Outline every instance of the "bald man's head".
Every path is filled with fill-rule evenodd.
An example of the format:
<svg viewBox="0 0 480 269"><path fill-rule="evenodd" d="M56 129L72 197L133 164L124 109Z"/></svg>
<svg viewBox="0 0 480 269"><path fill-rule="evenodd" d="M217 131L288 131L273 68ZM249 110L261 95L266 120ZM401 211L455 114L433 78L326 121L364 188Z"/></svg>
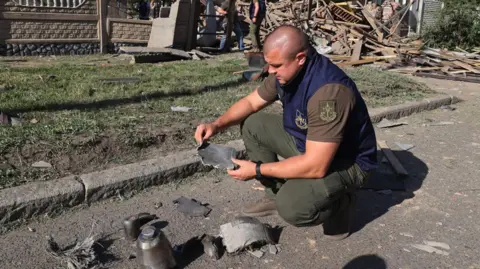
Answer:
<svg viewBox="0 0 480 269"><path fill-rule="evenodd" d="M264 45L264 57L269 66L269 73L275 75L280 84L285 84L295 78L299 72L304 66L306 64L309 46L309 41L307 35L297 28L296 27L284 25L277 28L266 38Z"/></svg>
<svg viewBox="0 0 480 269"><path fill-rule="evenodd" d="M281 50L282 56L290 59L295 57L298 53L302 52L306 53L309 47L309 43L308 36L300 29L296 27L288 25L282 25L277 28L266 37L264 44L264 55L268 54L272 49L276 49Z"/></svg>

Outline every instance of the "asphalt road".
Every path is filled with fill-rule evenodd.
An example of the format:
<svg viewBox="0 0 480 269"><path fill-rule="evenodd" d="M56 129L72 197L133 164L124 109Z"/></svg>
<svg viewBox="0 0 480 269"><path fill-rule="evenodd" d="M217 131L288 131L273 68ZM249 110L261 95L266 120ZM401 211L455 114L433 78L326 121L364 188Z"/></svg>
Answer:
<svg viewBox="0 0 480 269"><path fill-rule="evenodd" d="M263 222L283 227L280 237L281 252L276 255L267 253L260 259L247 254L225 255L218 261L212 261L206 256L192 257L193 261L183 261L187 268L415 268L480 268L480 211L479 207L480 191L478 176L480 169L480 99L470 96L472 100L455 106L456 111L440 110L418 114L404 119L408 125L387 129L376 129L378 138L387 141L394 150L394 142L413 144L415 148L397 154L410 175L407 191L397 192L387 195L365 190L359 192L355 223L355 233L345 240L332 242L322 237L322 227L298 228L289 226L277 217L260 218ZM141 212L155 213L164 223L164 232L173 244L182 244L192 237L204 234L218 234L219 226L232 220L242 206L261 197L262 192L251 187L258 186L254 181L244 183L234 181L219 170L195 176L180 184L155 187L124 200L118 198L94 204L87 208L71 210L53 219L47 217L37 220L0 237L0 268L44 269L67 268L45 252L46 235L52 235L60 245L72 244L76 238L82 241L91 231L94 222L93 233L105 237L101 242L105 250L100 256L106 268L140 268L135 259L127 259L134 248L122 238L121 221L124 217ZM182 195L207 203L213 209L208 218L190 218L177 211L172 201ZM448 244L448 249L438 248L444 254L430 253L414 248L413 244L425 244L424 241L433 241ZM447 125L433 126L432 124L441 122ZM159 202L163 205L157 208Z"/></svg>

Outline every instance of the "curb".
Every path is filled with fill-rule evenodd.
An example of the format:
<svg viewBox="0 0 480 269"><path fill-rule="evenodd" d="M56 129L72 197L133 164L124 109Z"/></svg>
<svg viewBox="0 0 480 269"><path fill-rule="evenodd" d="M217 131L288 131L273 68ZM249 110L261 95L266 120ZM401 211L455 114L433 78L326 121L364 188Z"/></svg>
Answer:
<svg viewBox="0 0 480 269"><path fill-rule="evenodd" d="M202 165L200 158L196 154L196 150L189 150L146 161L120 166L105 170L43 182L35 182L11 188L0 190L0 224L15 222L31 218L43 214L57 211L62 208L67 208L99 201L117 195L120 191L123 194L144 189L156 185L160 185L193 175L198 172L211 170ZM377 123L384 118L395 119L423 111L432 110L444 105L449 105L461 101L458 97L441 95L427 99L389 107L373 109L369 112L373 123ZM240 156L245 155L245 148L242 140L234 140L225 144L236 149Z"/></svg>
<svg viewBox="0 0 480 269"><path fill-rule="evenodd" d="M445 105L449 105L457 103L462 100L454 96L441 94L436 96L419 101L411 102L403 104L388 107L372 109L369 112L372 123L380 122L383 118L392 119L396 119L408 116L412 114L435 109Z"/></svg>

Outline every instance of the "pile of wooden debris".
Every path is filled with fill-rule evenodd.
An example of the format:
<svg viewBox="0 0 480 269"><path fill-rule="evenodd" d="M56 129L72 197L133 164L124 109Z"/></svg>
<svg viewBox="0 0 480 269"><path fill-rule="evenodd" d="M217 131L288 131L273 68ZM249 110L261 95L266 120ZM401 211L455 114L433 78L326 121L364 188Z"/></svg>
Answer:
<svg viewBox="0 0 480 269"><path fill-rule="evenodd" d="M395 69L400 72L434 72L444 75L457 77L459 73L465 76L470 75L474 80L479 79L475 74L480 74L480 49L474 53L441 51L442 50L425 49L421 40L406 37L408 28L406 16L414 1L402 6L392 0L386 0L381 6L365 1L351 1L340 3L321 0L282 0L275 2L267 2L267 14L261 29L262 38L279 26L286 24L301 27L308 35L318 51L327 56L340 66L355 66L374 63L384 69ZM248 3L239 1L246 23L250 22L248 18Z"/></svg>

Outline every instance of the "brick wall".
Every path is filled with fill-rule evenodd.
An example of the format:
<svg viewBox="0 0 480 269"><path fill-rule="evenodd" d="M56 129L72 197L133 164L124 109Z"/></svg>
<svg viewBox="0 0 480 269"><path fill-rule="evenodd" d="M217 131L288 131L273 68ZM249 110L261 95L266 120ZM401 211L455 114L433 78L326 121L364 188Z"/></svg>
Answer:
<svg viewBox="0 0 480 269"><path fill-rule="evenodd" d="M151 24L145 24L121 22L112 21L110 25L111 31L110 38L116 39L133 40L141 40L148 41L149 39L151 28Z"/></svg>
<svg viewBox="0 0 480 269"><path fill-rule="evenodd" d="M78 22L74 21L70 22L60 21L38 21L16 20L10 21L2 21L2 24L11 25L6 39L68 39L97 38L97 22L93 21L85 22Z"/></svg>
<svg viewBox="0 0 480 269"><path fill-rule="evenodd" d="M97 0L87 0L83 5L78 8L74 9L51 8L41 7L31 8L33 7L23 7L16 5L13 0L0 0L0 12L4 11L13 12L31 12L36 13L34 12L43 13L59 13L82 14L97 14Z"/></svg>

